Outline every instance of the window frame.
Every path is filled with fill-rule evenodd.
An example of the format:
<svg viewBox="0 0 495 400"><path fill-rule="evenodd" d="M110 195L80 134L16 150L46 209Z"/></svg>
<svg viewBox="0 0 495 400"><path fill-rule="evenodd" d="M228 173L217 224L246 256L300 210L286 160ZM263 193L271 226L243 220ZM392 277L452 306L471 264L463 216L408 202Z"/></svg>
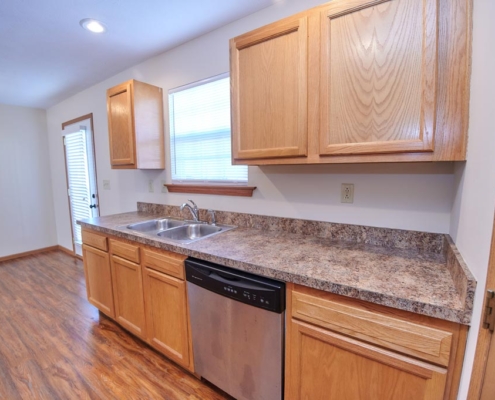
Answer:
<svg viewBox="0 0 495 400"><path fill-rule="evenodd" d="M173 182L164 184L168 191L174 193L190 193L213 194L236 196L252 196L252 193L256 187L248 186L249 180L249 169L247 170L247 181L230 181L212 180L208 181L200 180L186 180L174 179L172 170L174 167L172 154L175 150L173 141L172 126L174 122L173 107L173 103L171 103L171 95L176 93L223 79L230 78L230 73L227 72L197 81L168 90L169 133L169 137L171 171L170 178ZM230 126L230 134L232 138L232 126ZM232 149L230 156L232 160Z"/></svg>

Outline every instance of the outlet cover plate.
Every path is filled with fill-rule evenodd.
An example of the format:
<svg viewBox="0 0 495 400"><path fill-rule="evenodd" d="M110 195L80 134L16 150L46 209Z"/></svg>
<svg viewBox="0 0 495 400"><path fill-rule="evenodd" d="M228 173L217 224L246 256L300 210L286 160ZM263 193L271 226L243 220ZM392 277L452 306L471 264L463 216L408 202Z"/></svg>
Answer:
<svg viewBox="0 0 495 400"><path fill-rule="evenodd" d="M354 184L347 183L343 183L341 186L341 203L353 203L354 197Z"/></svg>

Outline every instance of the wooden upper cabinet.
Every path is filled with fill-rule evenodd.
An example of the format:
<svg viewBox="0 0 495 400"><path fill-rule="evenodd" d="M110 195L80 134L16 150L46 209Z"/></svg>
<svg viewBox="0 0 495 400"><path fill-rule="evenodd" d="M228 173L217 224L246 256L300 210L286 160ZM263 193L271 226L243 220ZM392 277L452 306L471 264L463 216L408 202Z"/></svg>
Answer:
<svg viewBox="0 0 495 400"><path fill-rule="evenodd" d="M233 159L275 158L307 155L308 128L307 123L307 58L308 46L307 17L282 21L230 40L232 100L232 133Z"/></svg>
<svg viewBox="0 0 495 400"><path fill-rule="evenodd" d="M320 155L346 154L366 154L434 151L436 99L438 9L436 0L394 0L382 1L354 0L345 2L346 8L342 7L342 2L332 2L321 13L321 80Z"/></svg>
<svg viewBox="0 0 495 400"><path fill-rule="evenodd" d="M164 169L164 139L163 116L163 100L161 88L134 80L130 80L107 90L107 108L109 131L110 157L112 168L131 169Z"/></svg>
<svg viewBox="0 0 495 400"><path fill-rule="evenodd" d="M130 82L128 82L108 90L107 95L107 105L109 128L110 154L112 166L127 165L136 165L134 130L134 122L132 112L132 90Z"/></svg>
<svg viewBox="0 0 495 400"><path fill-rule="evenodd" d="M471 53L472 0L334 0L330 2L235 38L231 40L232 122L233 163L250 165L387 162L460 161L466 159Z"/></svg>

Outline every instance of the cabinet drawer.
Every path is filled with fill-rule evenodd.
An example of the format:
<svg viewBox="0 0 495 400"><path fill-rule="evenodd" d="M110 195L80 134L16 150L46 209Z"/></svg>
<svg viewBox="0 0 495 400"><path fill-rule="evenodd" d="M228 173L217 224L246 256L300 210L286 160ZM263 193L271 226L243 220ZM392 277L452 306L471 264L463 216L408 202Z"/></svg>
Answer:
<svg viewBox="0 0 495 400"><path fill-rule="evenodd" d="M108 251L108 248L107 237L100 234L99 234L86 230L82 229L82 239L84 244L91 246L104 251Z"/></svg>
<svg viewBox="0 0 495 400"><path fill-rule="evenodd" d="M164 273L183 280L185 276L184 269L184 260L188 257L165 251L154 251L143 249L143 262L146 267L160 271Z"/></svg>
<svg viewBox="0 0 495 400"><path fill-rule="evenodd" d="M135 246L127 243L111 239L110 240L110 247L111 253L120 257L136 263L140 262L139 246Z"/></svg>
<svg viewBox="0 0 495 400"><path fill-rule="evenodd" d="M296 291L292 292L292 316L297 319L371 343L441 365L448 366L453 333L407 321L382 313L367 310L362 307L349 305L345 302L339 302L338 296L334 295L322 297Z"/></svg>

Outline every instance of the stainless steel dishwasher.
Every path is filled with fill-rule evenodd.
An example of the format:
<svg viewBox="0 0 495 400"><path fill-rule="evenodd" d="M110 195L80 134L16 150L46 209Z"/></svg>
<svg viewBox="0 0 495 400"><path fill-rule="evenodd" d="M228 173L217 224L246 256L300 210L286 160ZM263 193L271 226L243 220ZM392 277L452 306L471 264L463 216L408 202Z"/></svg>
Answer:
<svg viewBox="0 0 495 400"><path fill-rule="evenodd" d="M221 389L239 400L279 400L283 398L283 372L285 305L285 283L199 260L190 258L185 261L188 297L190 310L195 372Z"/></svg>

